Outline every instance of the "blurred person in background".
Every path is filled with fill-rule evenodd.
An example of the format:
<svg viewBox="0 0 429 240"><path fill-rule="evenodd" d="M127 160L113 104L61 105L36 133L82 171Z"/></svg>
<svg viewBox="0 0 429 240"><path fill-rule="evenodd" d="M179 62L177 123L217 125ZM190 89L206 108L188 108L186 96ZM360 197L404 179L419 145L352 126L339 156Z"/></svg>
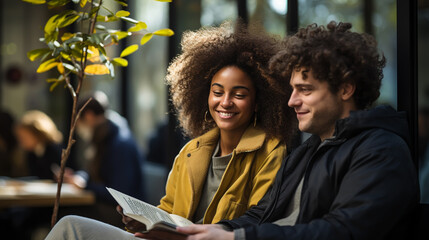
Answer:
<svg viewBox="0 0 429 240"><path fill-rule="evenodd" d="M54 175L51 169L52 165L59 165L61 158L61 147L62 135L50 117L41 111L36 110L32 110L24 113L20 120L14 126L9 117L2 118L2 128L9 127L9 131L15 132L18 145L24 150L25 155L23 161L24 165L19 167L21 173L12 177L19 176L21 180L35 179L54 180ZM48 226L52 211L52 207L12 207L2 211L0 215L0 231L5 239L32 239L34 232L42 226ZM13 147L13 136L7 134L9 141L9 147ZM5 118L9 120L4 122Z"/></svg>
<svg viewBox="0 0 429 240"><path fill-rule="evenodd" d="M4 110L0 110L0 176L7 177L15 177L24 176L26 173L26 168L22 160L22 157L19 153L18 147L18 143L14 132L14 128L15 120L11 114Z"/></svg>
<svg viewBox="0 0 429 240"><path fill-rule="evenodd" d="M26 164L28 168L28 173L30 176L34 176L40 179L54 179L54 174L51 169L52 165L59 165L61 158L61 147L62 135L51 118L41 111L33 110L25 113L18 123L15 130L19 145L26 153Z"/></svg>
<svg viewBox="0 0 429 240"><path fill-rule="evenodd" d="M79 169L72 170L67 168L64 178L64 182L73 184L77 187L90 190L94 192L96 196L96 207L82 213L82 215L108 222L114 225L122 224L117 217L115 209L116 203L106 189L106 186L113 188L137 198L144 199L142 171L143 157L133 137L126 120L116 112L108 109L108 100L107 95L100 91L96 91L88 96L82 98L79 105L80 109L91 97L92 99L84 109L78 121L76 130L79 137L88 144L87 148L82 152L76 153L75 159L76 165L80 165Z"/></svg>

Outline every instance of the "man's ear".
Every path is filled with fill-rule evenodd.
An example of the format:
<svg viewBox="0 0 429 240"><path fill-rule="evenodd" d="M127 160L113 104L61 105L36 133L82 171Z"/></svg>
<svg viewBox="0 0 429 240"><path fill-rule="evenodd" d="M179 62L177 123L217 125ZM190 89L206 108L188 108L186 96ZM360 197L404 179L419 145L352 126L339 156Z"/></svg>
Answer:
<svg viewBox="0 0 429 240"><path fill-rule="evenodd" d="M352 97L354 93L356 88L355 84L349 83L343 83L340 88L340 93L342 100L346 101L352 98Z"/></svg>

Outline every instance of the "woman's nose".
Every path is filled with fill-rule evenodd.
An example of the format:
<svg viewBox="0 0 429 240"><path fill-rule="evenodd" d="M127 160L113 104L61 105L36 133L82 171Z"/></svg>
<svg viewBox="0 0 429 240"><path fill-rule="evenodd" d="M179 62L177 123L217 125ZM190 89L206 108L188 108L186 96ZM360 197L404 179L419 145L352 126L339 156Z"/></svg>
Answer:
<svg viewBox="0 0 429 240"><path fill-rule="evenodd" d="M227 108L232 106L233 104L233 103L230 98L229 96L225 96L221 101L221 105L223 108Z"/></svg>

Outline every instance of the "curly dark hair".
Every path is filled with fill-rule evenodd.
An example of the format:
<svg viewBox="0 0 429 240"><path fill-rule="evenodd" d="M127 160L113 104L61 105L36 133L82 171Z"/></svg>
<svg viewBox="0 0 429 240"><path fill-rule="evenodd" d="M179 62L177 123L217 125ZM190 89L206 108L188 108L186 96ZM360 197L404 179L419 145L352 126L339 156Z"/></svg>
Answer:
<svg viewBox="0 0 429 240"><path fill-rule="evenodd" d="M337 92L341 84L348 82L354 84L356 88L353 98L358 109L364 109L371 106L375 100L379 97L381 82L383 75L382 69L385 65L386 60L383 54L379 53L375 39L371 36L365 33L350 32L352 25L349 23L337 23L332 20L326 27L315 24L311 24L306 28L301 29L293 36L285 40L285 49L279 52L270 62L270 70L276 72L281 72L282 77L289 79L293 71L303 68L307 68L311 70L314 77L319 80L328 82L330 89L333 93Z"/></svg>
<svg viewBox="0 0 429 240"><path fill-rule="evenodd" d="M264 130L268 137L275 137L288 142L295 128L295 116L292 110L286 105L291 93L289 82L271 77L267 70L269 59L283 48L281 41L277 38L266 33L254 26L248 27L239 22L235 24L227 22L218 27L206 27L196 31L189 31L184 33L181 44L183 52L173 60L168 68L166 79L174 106L181 126L186 134L191 137L198 137L216 126L209 113L205 122L205 113L208 109L208 99L212 77L222 68L228 66L236 66L248 74L253 81L256 91L256 97L258 126Z"/></svg>

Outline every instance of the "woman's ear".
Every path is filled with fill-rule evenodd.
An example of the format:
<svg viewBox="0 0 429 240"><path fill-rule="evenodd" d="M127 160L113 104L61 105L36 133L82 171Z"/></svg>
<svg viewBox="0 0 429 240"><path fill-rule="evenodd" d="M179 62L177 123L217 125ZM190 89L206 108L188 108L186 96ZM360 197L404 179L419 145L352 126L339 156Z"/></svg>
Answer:
<svg viewBox="0 0 429 240"><path fill-rule="evenodd" d="M351 99L354 93L356 88L355 84L349 83L343 83L340 88L340 91L341 97L343 101L347 101L347 100Z"/></svg>

